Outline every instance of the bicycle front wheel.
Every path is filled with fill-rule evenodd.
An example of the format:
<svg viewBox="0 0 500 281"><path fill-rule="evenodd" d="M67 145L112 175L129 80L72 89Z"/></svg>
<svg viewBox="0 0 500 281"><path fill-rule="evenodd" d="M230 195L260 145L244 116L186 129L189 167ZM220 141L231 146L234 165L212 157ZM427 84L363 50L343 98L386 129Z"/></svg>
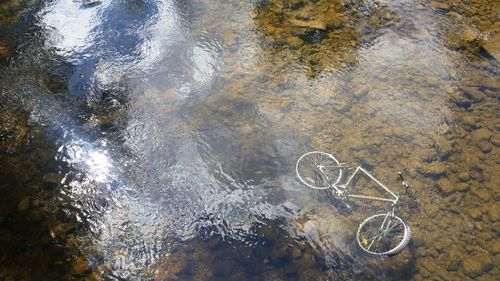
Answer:
<svg viewBox="0 0 500 281"><path fill-rule="evenodd" d="M305 184L306 186L317 189L325 189L335 185L340 181L342 174L341 166L338 160L330 154L318 151L312 151L301 156L296 163L296 173L301 182Z"/></svg>
<svg viewBox="0 0 500 281"><path fill-rule="evenodd" d="M402 251L408 244L411 238L411 228L401 218L383 213L385 214L376 214L364 220L360 225L357 231L357 242L363 251L372 255L381 256L392 256Z"/></svg>

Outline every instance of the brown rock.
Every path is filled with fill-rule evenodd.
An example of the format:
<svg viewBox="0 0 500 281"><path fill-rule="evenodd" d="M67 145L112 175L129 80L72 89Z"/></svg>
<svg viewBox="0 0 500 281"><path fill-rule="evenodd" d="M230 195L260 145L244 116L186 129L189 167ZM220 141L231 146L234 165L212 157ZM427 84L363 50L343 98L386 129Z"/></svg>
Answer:
<svg viewBox="0 0 500 281"><path fill-rule="evenodd" d="M460 181L465 182L469 181L470 179L470 174L468 172L464 171L465 172L461 172L458 176L460 180Z"/></svg>
<svg viewBox="0 0 500 281"><path fill-rule="evenodd" d="M449 155L452 151L452 147L449 141L443 136L438 136L435 141L436 143L437 148L441 154L445 155Z"/></svg>
<svg viewBox="0 0 500 281"><path fill-rule="evenodd" d="M462 36L463 40L469 43L476 41L479 37L479 31L474 27L469 25L467 25L463 27L463 32Z"/></svg>
<svg viewBox="0 0 500 281"><path fill-rule="evenodd" d="M63 175L61 175L57 173L48 173L43 176L44 181L48 183L57 184L61 183L62 179L63 179Z"/></svg>
<svg viewBox="0 0 500 281"><path fill-rule="evenodd" d="M489 141L493 134L489 129L485 128L481 128L476 130L471 133L471 140L475 143L477 143L485 141Z"/></svg>
<svg viewBox="0 0 500 281"><path fill-rule="evenodd" d="M290 19L289 21L292 25L300 27L311 28L322 30L326 30L327 28L327 26L325 22L317 20L311 21L307 21L295 19Z"/></svg>
<svg viewBox="0 0 500 281"><path fill-rule="evenodd" d="M475 254L467 257L463 260L463 268L464 274L470 277L475 278L492 269L493 266L491 258L487 254L483 253L480 254L478 253Z"/></svg>
<svg viewBox="0 0 500 281"><path fill-rule="evenodd" d="M431 8L440 12L448 12L450 9L449 4L442 2L432 1L430 4Z"/></svg>
<svg viewBox="0 0 500 281"><path fill-rule="evenodd" d="M0 56L3 56L7 54L8 50L5 46L0 46Z"/></svg>
<svg viewBox="0 0 500 281"><path fill-rule="evenodd" d="M473 187L471 190L472 193L477 196L481 199L486 202L489 201L491 196L490 192L487 188L480 186L475 186L477 187Z"/></svg>
<svg viewBox="0 0 500 281"><path fill-rule="evenodd" d="M493 32L495 33L490 33L485 39L485 41L482 47L486 52L498 61L500 61L500 32Z"/></svg>
<svg viewBox="0 0 500 281"><path fill-rule="evenodd" d="M423 165L416 170L421 174L428 176L436 177L439 176L443 176L447 174L446 166L442 163L437 161L435 161L428 164Z"/></svg>
<svg viewBox="0 0 500 281"><path fill-rule="evenodd" d="M463 123L466 127L474 129L476 126L475 121L473 117L469 115L466 115L462 117L462 121Z"/></svg>
<svg viewBox="0 0 500 281"><path fill-rule="evenodd" d="M455 191L453 187L451 182L447 179L443 178L445 179L440 179L436 184L436 185L442 193L449 195Z"/></svg>
<svg viewBox="0 0 500 281"><path fill-rule="evenodd" d="M75 274L82 274L88 270L88 264L85 258L83 257L79 257L73 262L72 271Z"/></svg>
<svg viewBox="0 0 500 281"><path fill-rule="evenodd" d="M31 199L28 195L27 197L25 197L18 203L17 210L21 213L25 213L29 209L31 201Z"/></svg>
<svg viewBox="0 0 500 281"><path fill-rule="evenodd" d="M467 210L471 218L475 220L480 220L482 215L482 211L481 208L477 207L473 207L475 208L470 208Z"/></svg>

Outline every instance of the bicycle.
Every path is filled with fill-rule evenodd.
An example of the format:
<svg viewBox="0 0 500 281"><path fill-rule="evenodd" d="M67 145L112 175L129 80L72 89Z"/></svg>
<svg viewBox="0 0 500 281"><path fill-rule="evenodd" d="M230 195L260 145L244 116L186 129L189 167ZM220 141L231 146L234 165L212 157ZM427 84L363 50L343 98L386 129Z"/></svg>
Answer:
<svg viewBox="0 0 500 281"><path fill-rule="evenodd" d="M307 186L316 189L332 189L334 197L346 202L350 198L361 199L391 203L391 209L387 212L370 216L360 223L356 233L357 243L364 252L376 256L392 256L397 254L403 250L408 244L411 238L411 228L406 222L395 214L395 210L399 202L399 194L392 191L378 180L360 165L356 167L354 172L349 177L346 182L342 183L341 181L346 169L354 169L346 164L340 162L331 154L319 151L312 151L303 155L297 160L296 167L296 173L301 182ZM362 173L375 183L391 196L389 197L380 197L358 194L354 194L350 186L353 180L358 173ZM406 191L410 187L400 171L399 176Z"/></svg>

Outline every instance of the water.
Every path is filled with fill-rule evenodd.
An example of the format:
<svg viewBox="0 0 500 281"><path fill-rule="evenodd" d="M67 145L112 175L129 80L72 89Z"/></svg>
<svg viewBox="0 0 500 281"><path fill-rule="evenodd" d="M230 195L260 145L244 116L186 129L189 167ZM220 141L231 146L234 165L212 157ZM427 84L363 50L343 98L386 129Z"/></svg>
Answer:
<svg viewBox="0 0 500 281"><path fill-rule="evenodd" d="M499 182L498 69L496 5L485 1L443 3L424 1L211 1L132 1L104 0L94 4L65 0L53 1L4 1L0 6L0 60L1 65L0 100L0 171L0 279L9 280L304 280L494 280L498 273L498 197L494 191ZM352 202L352 212L323 192L306 188L295 178L294 165L300 155L314 149L328 151L345 162L360 163L387 184L400 192L397 172L402 169L408 177L412 193L399 213L412 225L413 239L405 251L394 257L383 259L365 257L357 247L354 234L360 220L384 210L384 206Z"/></svg>

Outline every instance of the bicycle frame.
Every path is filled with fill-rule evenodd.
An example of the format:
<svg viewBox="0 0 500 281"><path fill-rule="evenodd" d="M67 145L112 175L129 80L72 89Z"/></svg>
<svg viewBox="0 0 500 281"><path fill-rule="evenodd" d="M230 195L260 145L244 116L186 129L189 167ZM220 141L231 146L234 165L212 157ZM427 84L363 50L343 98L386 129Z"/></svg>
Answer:
<svg viewBox="0 0 500 281"><path fill-rule="evenodd" d="M355 170L351 175L345 184L338 186L335 184L329 184L334 189L336 194L340 197L344 196L350 198L354 198L370 200L377 201L388 202L392 203L393 206L396 205L399 200L399 196L393 192L387 187L379 181L372 175L366 170L360 166L357 166ZM360 171L370 178L372 180L379 186L384 190L390 194L393 198L388 198L371 196L355 194L350 194L348 190L349 185L353 179ZM329 183L330 179L322 169L322 167L318 167L322 175L326 178ZM344 167L346 166L339 165L339 167Z"/></svg>

